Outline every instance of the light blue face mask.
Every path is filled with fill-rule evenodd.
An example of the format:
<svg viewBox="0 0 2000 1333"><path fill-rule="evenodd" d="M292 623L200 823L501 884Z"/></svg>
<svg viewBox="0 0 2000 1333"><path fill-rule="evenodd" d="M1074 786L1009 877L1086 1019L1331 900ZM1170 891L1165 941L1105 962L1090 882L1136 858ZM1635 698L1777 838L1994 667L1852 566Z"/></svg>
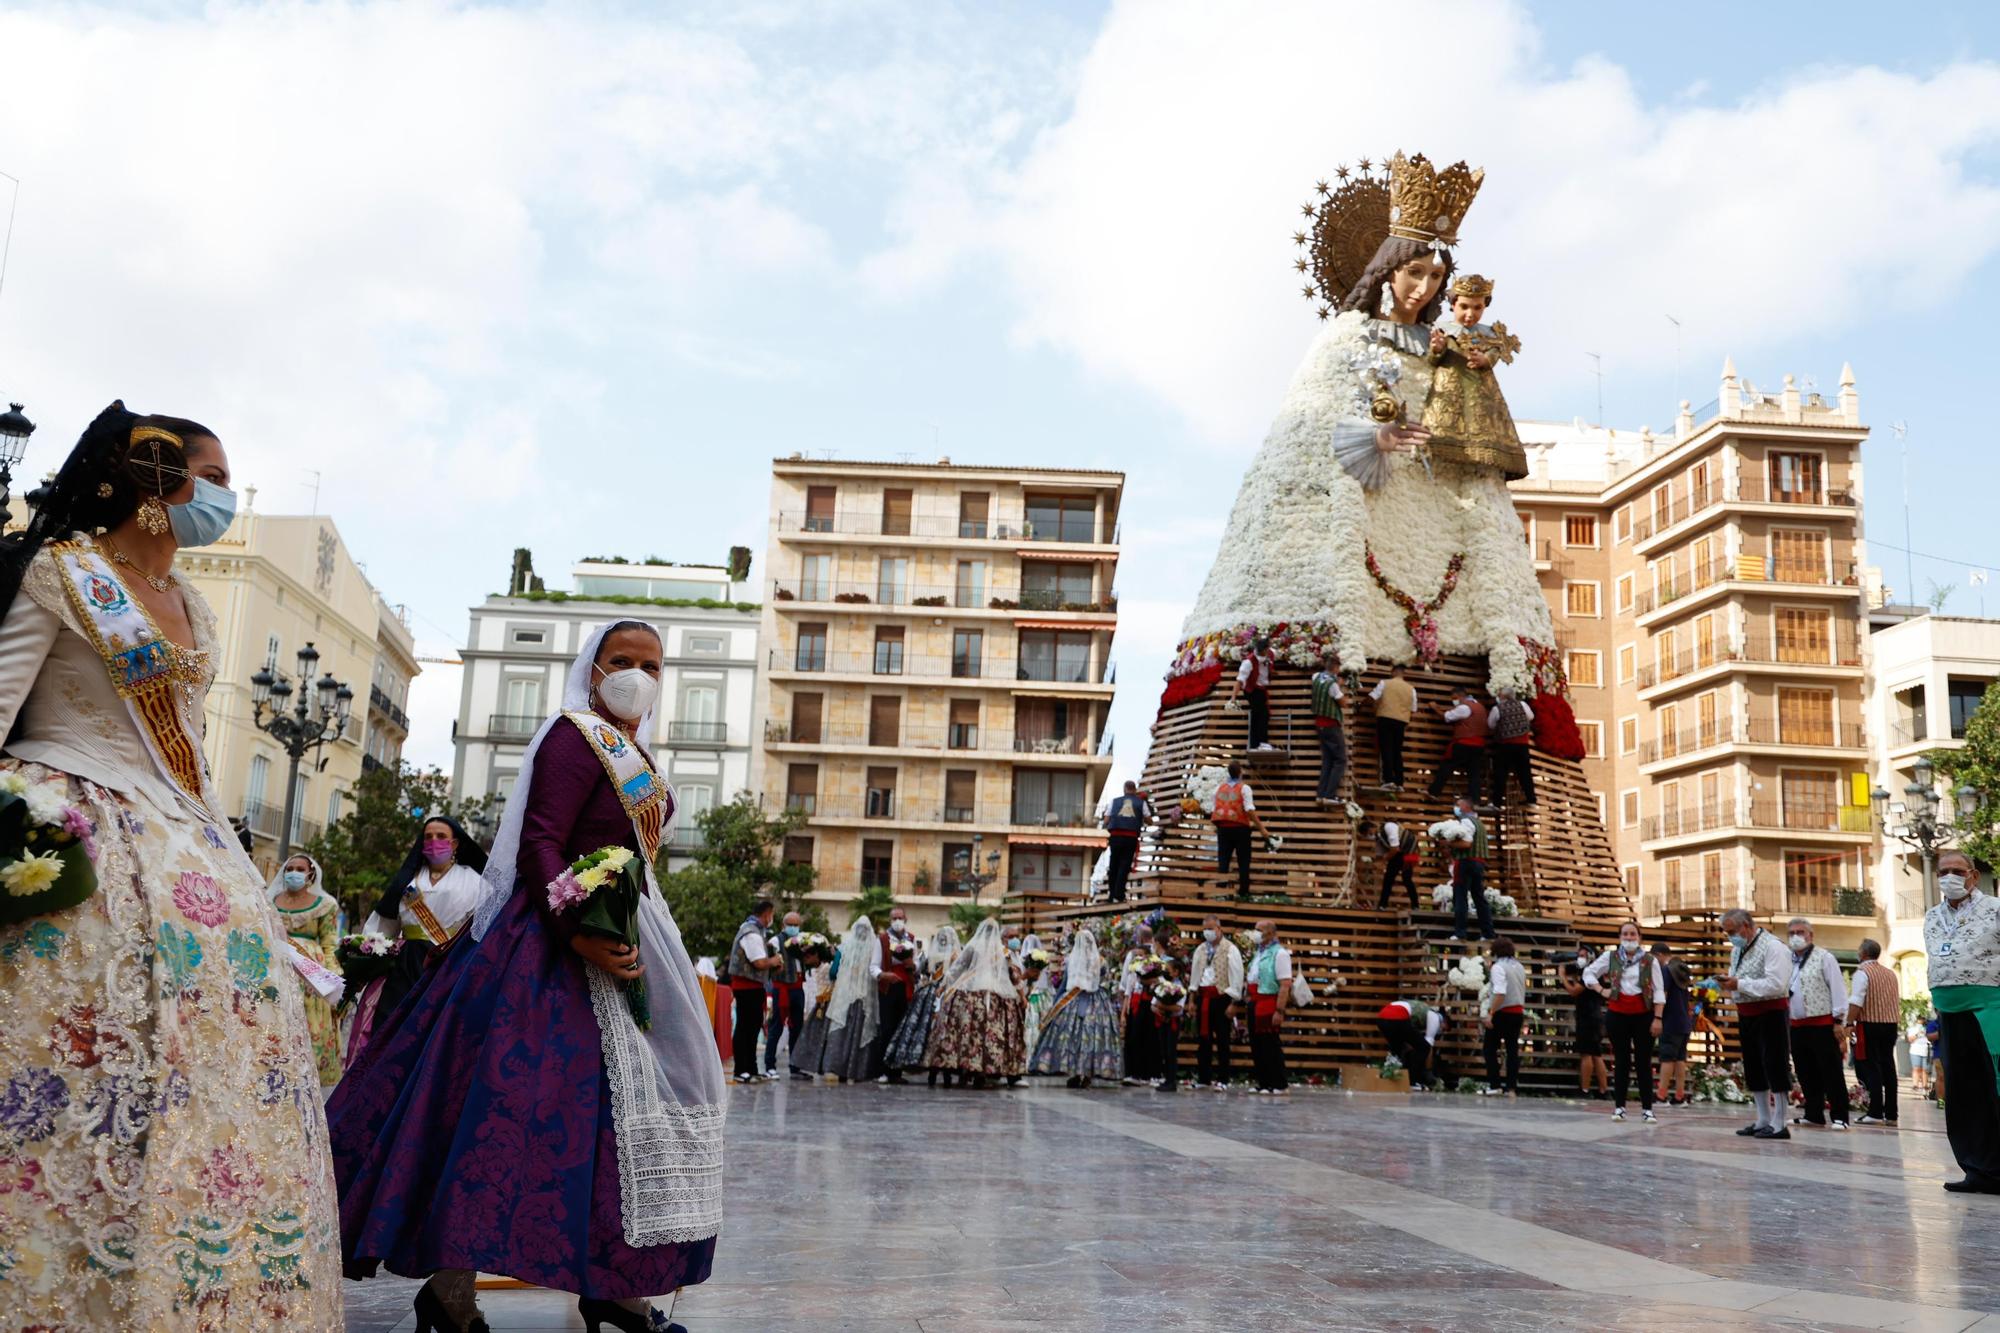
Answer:
<svg viewBox="0 0 2000 1333"><path fill-rule="evenodd" d="M177 543L182 547L201 547L209 545L220 539L230 526L236 511L236 496L234 492L202 478L194 478L194 495L186 504L168 506L168 515Z"/></svg>
<svg viewBox="0 0 2000 1333"><path fill-rule="evenodd" d="M282 874L282 882L287 889L296 891L305 887L308 876L306 871L288 870Z"/></svg>

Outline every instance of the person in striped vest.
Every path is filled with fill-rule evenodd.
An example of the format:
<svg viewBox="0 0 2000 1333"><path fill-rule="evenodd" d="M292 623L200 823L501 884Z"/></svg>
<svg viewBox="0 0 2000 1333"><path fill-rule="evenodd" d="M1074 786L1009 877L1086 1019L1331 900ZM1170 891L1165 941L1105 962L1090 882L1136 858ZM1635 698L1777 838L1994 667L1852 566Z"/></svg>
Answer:
<svg viewBox="0 0 2000 1333"><path fill-rule="evenodd" d="M1412 1090L1428 1090L1430 1083L1429 1071L1432 1053L1438 1038L1448 1021L1444 1010L1417 999L1392 1001L1378 1012L1377 1025L1387 1044L1389 1053L1405 1066Z"/></svg>
<svg viewBox="0 0 2000 1333"><path fill-rule="evenodd" d="M1737 1131L1739 1136L1789 1140L1782 1103L1791 1088L1788 1008L1793 959L1784 943L1757 925L1750 912L1739 907L1724 911L1719 924L1733 944L1732 960L1727 975L1719 980L1722 990L1732 996L1737 1007L1746 1084L1756 1111L1756 1122Z"/></svg>
<svg viewBox="0 0 2000 1333"><path fill-rule="evenodd" d="M1790 1037L1794 1064L1804 1098L1803 1113L1791 1122L1846 1131L1850 1107L1843 1059L1848 1042L1845 1024L1847 996L1841 968L1830 952L1816 948L1810 921L1797 916L1787 923L1794 964L1789 993Z"/></svg>
<svg viewBox="0 0 2000 1333"><path fill-rule="evenodd" d="M1866 1110L1854 1123L1897 1125L1897 1075L1894 1052L1900 1018L1900 985L1896 974L1880 962L1882 945L1873 939L1863 939L1857 949L1860 962L1852 976L1848 994L1847 1019L1855 1045L1855 1066L1869 1098Z"/></svg>
<svg viewBox="0 0 2000 1333"><path fill-rule="evenodd" d="M1512 687L1502 686L1495 689L1496 702L1488 712L1487 721L1490 736L1489 759L1493 780L1491 800L1495 806L1504 804L1509 777L1513 777L1521 787L1523 805L1536 805L1532 768L1532 729L1534 714L1531 705L1520 699Z"/></svg>

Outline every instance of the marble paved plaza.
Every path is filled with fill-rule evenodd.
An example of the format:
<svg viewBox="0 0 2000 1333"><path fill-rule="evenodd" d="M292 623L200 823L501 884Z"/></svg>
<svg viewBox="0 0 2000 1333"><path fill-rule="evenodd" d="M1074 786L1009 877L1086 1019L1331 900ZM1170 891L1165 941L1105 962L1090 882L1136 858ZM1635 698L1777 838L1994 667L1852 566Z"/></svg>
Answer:
<svg viewBox="0 0 2000 1333"><path fill-rule="evenodd" d="M682 1295L675 1316L693 1332L773 1330L1336 1329L1758 1328L1999 1329L2000 1197L1955 1197L1940 1190L1950 1164L1938 1112L1912 1107L1903 1130L1797 1131L1791 1144L1750 1142L1732 1134L1748 1117L1732 1108L1663 1108L1658 1126L1612 1122L1602 1104L1300 1091L1281 1101L1233 1093L1031 1088L991 1092L776 1084L733 1089L728 1158L737 1180L712 1281ZM483 1303L494 1330L577 1328L573 1299L542 1292L485 1292ZM349 1284L350 1330L408 1329L411 1282Z"/></svg>

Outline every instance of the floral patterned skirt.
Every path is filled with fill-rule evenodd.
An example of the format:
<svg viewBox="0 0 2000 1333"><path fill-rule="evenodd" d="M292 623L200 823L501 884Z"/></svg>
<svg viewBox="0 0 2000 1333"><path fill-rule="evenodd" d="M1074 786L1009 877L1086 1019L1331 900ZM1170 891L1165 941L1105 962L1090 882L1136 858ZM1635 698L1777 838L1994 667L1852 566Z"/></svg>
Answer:
<svg viewBox="0 0 2000 1333"><path fill-rule="evenodd" d="M285 932L257 874L227 829L136 801L38 765L0 757L0 771L62 786L91 822L99 890L80 906L0 931L0 1253L0 1326L76 1329L334 1329L342 1325L338 1222L319 1075L299 982L273 955Z"/></svg>
<svg viewBox="0 0 2000 1333"><path fill-rule="evenodd" d="M1066 1001L1044 1021L1030 1066L1031 1074L1057 1074L1116 1080L1124 1075L1123 1045L1117 996L1103 990L1069 992Z"/></svg>
<svg viewBox="0 0 2000 1333"><path fill-rule="evenodd" d="M927 980L918 986L902 1021L887 1048L886 1063L891 1069L921 1068L937 1009L939 981Z"/></svg>
<svg viewBox="0 0 2000 1333"><path fill-rule="evenodd" d="M978 1075L1014 1077L1025 1073L1024 1003L1017 995L1003 995L988 991L952 991L941 997L923 1063L934 1068L956 1070Z"/></svg>
<svg viewBox="0 0 2000 1333"><path fill-rule="evenodd" d="M343 1072L340 1023L331 1004L306 988L301 987L305 1016L313 1048L319 1083L324 1088L333 1087ZM325 956L316 935L293 933L289 940L301 953L330 968L335 967L334 960Z"/></svg>

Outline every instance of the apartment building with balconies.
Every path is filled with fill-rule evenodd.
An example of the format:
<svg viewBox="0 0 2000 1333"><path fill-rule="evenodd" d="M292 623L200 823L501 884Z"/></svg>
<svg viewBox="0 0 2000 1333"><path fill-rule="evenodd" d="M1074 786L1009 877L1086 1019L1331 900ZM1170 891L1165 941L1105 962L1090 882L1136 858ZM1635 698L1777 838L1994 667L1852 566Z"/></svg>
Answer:
<svg viewBox="0 0 2000 1333"><path fill-rule="evenodd" d="M748 552L740 548L734 567L608 557L587 559L572 566L570 590L546 591L520 551L507 590L473 607L463 658L460 713L454 728L453 794L461 800L490 795L503 803L513 795L526 745L560 703L569 666L588 638L607 622L642 619L663 635L663 668L653 734L643 740L679 797L679 816L668 845L670 870L681 868L702 843L695 816L750 789L759 610L747 585Z"/></svg>
<svg viewBox="0 0 2000 1333"><path fill-rule="evenodd" d="M1725 363L1718 398L1698 411L1684 403L1670 436L1533 422L1518 423L1533 475L1511 484L1566 658L1576 713L1589 753L1585 763L1628 886L1647 917L1745 905L1765 917L1808 916L1830 947L1847 947L1875 922L1864 671L1866 625L1860 509L1862 425L1851 371L1831 401L1786 377L1781 392L1761 394Z"/></svg>
<svg viewBox="0 0 2000 1333"><path fill-rule="evenodd" d="M1927 613L1918 608L1898 608L1911 613L1900 617L1880 616L1868 639L1870 678L1868 707L1874 781L1889 795L1882 814L1891 831L1907 821L1908 789L1916 780L1916 762L1924 756L1963 747L1969 722L2000 673L2000 620ZM1924 987L1926 972L1922 919L1929 903L1920 855L1893 837L1886 839L1874 873L1875 895L1886 923L1885 962L1897 969L1906 983L1905 995ZM1939 776L1936 780L1945 820L1953 819L1951 782Z"/></svg>
<svg viewBox="0 0 2000 1333"><path fill-rule="evenodd" d="M1112 759L1107 720L1116 677L1110 654L1117 621L1115 583L1122 473L1084 470L838 461L795 457L774 462L763 620L762 740L756 782L766 804L804 811L807 823L785 848L787 858L815 865L818 895L831 906L870 886L890 887L919 926L942 919L950 901L973 893L1080 894L1104 844L1096 812Z"/></svg>

